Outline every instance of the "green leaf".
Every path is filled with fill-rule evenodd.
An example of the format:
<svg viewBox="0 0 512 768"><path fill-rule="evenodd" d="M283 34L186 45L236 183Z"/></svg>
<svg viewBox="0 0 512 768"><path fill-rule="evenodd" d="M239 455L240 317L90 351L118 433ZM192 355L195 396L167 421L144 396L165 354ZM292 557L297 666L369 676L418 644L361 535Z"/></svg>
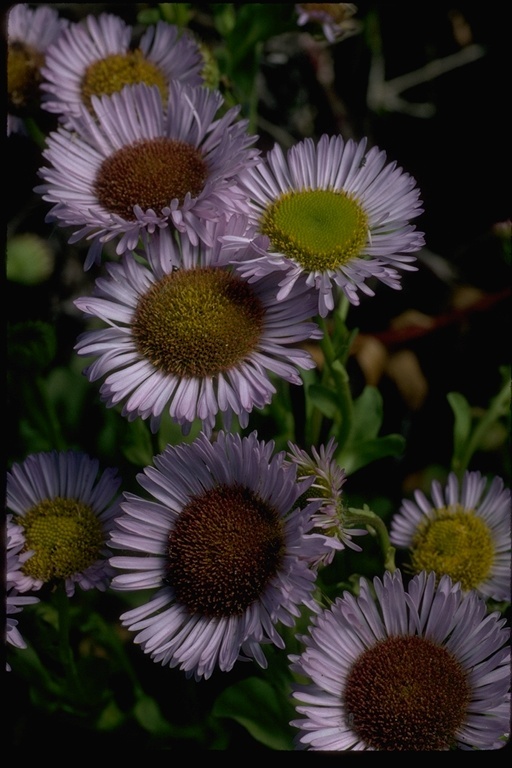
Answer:
<svg viewBox="0 0 512 768"><path fill-rule="evenodd" d="M338 413L339 409L339 400L337 394L332 390L321 384L313 384L308 387L308 396L312 404L327 418L334 419Z"/></svg>
<svg viewBox="0 0 512 768"><path fill-rule="evenodd" d="M344 468L347 475L353 474L357 470L375 461L386 457L399 456L403 453L405 446L405 439L402 435L396 434L389 435L355 443L351 442L343 451L336 455L337 462Z"/></svg>
<svg viewBox="0 0 512 768"><path fill-rule="evenodd" d="M464 452L470 436L472 423L472 418L470 405L466 399L461 393L455 392L451 392L447 394L447 398L454 414L454 429L453 434L454 444L453 449L454 457L460 458Z"/></svg>
<svg viewBox="0 0 512 768"><path fill-rule="evenodd" d="M352 440L355 442L362 440L366 441L371 438L376 438L381 427L383 416L382 396L376 387L367 385L364 389L360 396L354 401L354 412L352 434Z"/></svg>
<svg viewBox="0 0 512 768"><path fill-rule="evenodd" d="M242 681L224 690L217 699L213 708L213 715L220 718L231 718L247 729L254 739L275 750L291 750L293 737L291 727L288 720L288 712L284 709L275 689L269 683L259 678L253 677Z"/></svg>

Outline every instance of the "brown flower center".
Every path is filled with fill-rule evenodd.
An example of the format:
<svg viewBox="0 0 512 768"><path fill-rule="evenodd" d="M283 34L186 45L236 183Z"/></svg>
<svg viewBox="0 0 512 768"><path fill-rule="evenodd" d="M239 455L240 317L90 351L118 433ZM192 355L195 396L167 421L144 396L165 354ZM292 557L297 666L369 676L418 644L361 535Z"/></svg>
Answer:
<svg viewBox="0 0 512 768"><path fill-rule="evenodd" d="M284 551L283 525L277 513L270 505L251 490L239 484L217 486L192 499L183 510L169 538L166 579L173 588L177 598L191 613L198 612L209 617L226 617L240 615L255 601L260 598L270 580L276 575L282 562Z"/></svg>
<svg viewBox="0 0 512 768"><path fill-rule="evenodd" d="M395 750L425 751L450 749L454 745L457 732L465 720L470 699L470 690L465 671L455 657L444 648L425 638L417 636L393 636L377 643L359 656L348 675L344 695L344 701L349 725L368 746L380 751Z"/></svg>

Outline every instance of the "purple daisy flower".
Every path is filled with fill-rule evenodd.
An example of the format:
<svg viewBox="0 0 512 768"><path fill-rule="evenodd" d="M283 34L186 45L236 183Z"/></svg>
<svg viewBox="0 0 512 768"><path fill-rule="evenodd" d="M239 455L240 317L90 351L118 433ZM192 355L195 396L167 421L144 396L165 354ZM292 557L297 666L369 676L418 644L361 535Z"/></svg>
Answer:
<svg viewBox="0 0 512 768"><path fill-rule="evenodd" d="M114 498L120 482L115 469L107 469L99 476L99 462L82 453L70 450L61 452L55 451L30 454L23 462L14 464L7 474L7 508L13 512L13 521L22 533L24 545L21 555L23 561L14 583L19 592L38 590L46 583L64 580L67 596L73 596L77 584L83 591L95 588L102 591L108 588L113 571L107 560L111 553L106 544L115 517L119 512L119 499ZM31 556L25 559L24 552L30 552Z"/></svg>
<svg viewBox="0 0 512 768"><path fill-rule="evenodd" d="M6 643L20 649L25 649L27 645L18 628L18 620L11 617L15 614L20 613L25 605L39 602L39 598L34 596L20 595L18 589L19 584L24 578L22 571L23 564L33 553L29 551L24 551L25 541L21 527L13 522L13 515L9 513L6 517L6 566L5 577L6 599L5 605L6 621ZM10 665L6 662L6 670L11 671Z"/></svg>
<svg viewBox="0 0 512 768"><path fill-rule="evenodd" d="M347 525L345 508L342 496L342 487L346 481L347 477L344 469L340 467L334 457L337 446L335 439L331 438L326 445L322 445L318 450L313 446L310 453L290 442L287 457L292 463L296 465L299 477L314 476L314 481L307 492L308 499L321 502L320 509L313 515L314 526L328 536L331 547L323 556L318 564L327 565L333 560L336 550L341 550L347 547L355 551L361 551L361 547L352 541L352 537L366 534L368 530L351 528Z"/></svg>
<svg viewBox="0 0 512 768"><path fill-rule="evenodd" d="M465 592L446 575L437 584L434 572L415 575L405 590L400 572L385 572L382 581L376 577L372 584L362 578L358 597L346 592L330 608L313 617L308 634L300 638L305 647L301 654L290 656L292 670L311 682L293 686L296 711L304 717L290 723L298 729L297 748L314 751L403 751L444 751L456 748L481 750L494 749L504 745L510 726L510 632L499 612L488 614L485 602L473 591Z"/></svg>
<svg viewBox="0 0 512 768"><path fill-rule="evenodd" d="M260 644L271 643L282 649L285 644L275 625L294 626L302 606L317 610L312 596L316 573L308 566L325 544L319 537L309 535L316 502L301 508L297 501L312 479L297 480L295 467L284 461L284 452L273 455L274 443L258 441L256 431L245 437L221 431L213 443L202 432L193 443L167 447L136 479L152 499L125 492L124 514L117 519L111 546L127 553L110 559L113 566L127 572L113 578L112 588L125 591L157 589L147 602L121 615L122 624L135 634L134 640L155 662L179 668L197 680L210 677L215 669L230 671L238 659L254 659L263 669L268 665Z"/></svg>
<svg viewBox="0 0 512 768"><path fill-rule="evenodd" d="M297 26L303 26L312 23L316 23L320 24L324 35L327 41L331 43L338 42L354 33L358 30L359 26L352 18L357 11L357 6L351 3L299 3L294 5L298 15Z"/></svg>
<svg viewBox="0 0 512 768"><path fill-rule="evenodd" d="M208 228L214 247L192 245L185 237L179 245L167 229L159 231L146 244L147 265L138 262L131 253L125 254L122 263L107 263L108 277L97 279L93 295L75 300L76 306L86 314L99 318L109 325L105 329L86 331L79 337L75 348L80 355L96 358L84 371L91 382L106 376L99 392L108 408L124 401L122 415L131 420L136 418L149 419L153 433L158 430L163 410L167 408L172 419L187 433L195 419L199 419L203 430L209 434L215 426L217 414L221 413L224 427L229 430L233 414L237 416L242 427L246 427L253 407L262 408L269 403L276 390L271 378L273 374L293 384L303 384L297 368L309 369L315 366L312 356L299 346L301 342L321 337L322 333L315 323L306 321L314 312L315 298L304 286L295 288L284 301L276 302L277 282L275 273L249 281L239 276L229 261L231 255L224 252L218 234L245 231L245 217L232 216L227 223L223 221Z"/></svg>
<svg viewBox="0 0 512 768"><path fill-rule="evenodd" d="M494 477L490 482L479 472L466 471L460 483L454 473L449 474L445 490L436 479L431 485L431 499L418 489L414 492L414 500L404 500L398 513L392 518L390 528L390 540L397 547L409 550L411 570L416 573L422 570L433 570L439 575L448 574L455 581L459 581L464 590L476 589L483 598L511 602L511 494L500 477Z"/></svg>
<svg viewBox="0 0 512 768"><path fill-rule="evenodd" d="M167 101L169 83L174 80L194 86L203 84L201 73L204 62L200 49L191 34L163 21L147 27L142 34L137 44L134 39L134 30L117 15L102 12L99 16L89 15L77 23L71 24L53 45L47 50L45 64L42 69L43 81L41 87L46 96L42 106L48 111L59 114L65 124L69 116L80 117L82 105L91 110L91 96L111 95L121 90L123 86L142 82L159 88L163 101Z"/></svg>
<svg viewBox="0 0 512 768"><path fill-rule="evenodd" d="M33 116L41 107L45 97L40 88L43 79L42 72L48 47L57 40L69 23L66 19L60 18L58 12L49 6L41 5L35 9L24 3L14 3L7 16L7 112L7 135L14 133L25 133L24 118Z"/></svg>
<svg viewBox="0 0 512 768"><path fill-rule="evenodd" d="M46 218L67 227L80 227L68 241L73 243L85 238L92 241L84 266L86 270L101 260L101 249L106 242L118 237L115 251L118 255L136 248L141 236L169 226L186 235L194 245L201 241L213 245L206 223L217 220L222 213L228 214L247 211L246 195L237 186L237 176L242 169L257 161L259 151L249 148L256 138L247 133L247 121L238 119L240 107L232 107L217 117L224 100L220 92L171 81L168 102L163 102L158 87L141 84L128 86L110 96L92 97L94 116L83 106L80 110L80 117L70 118L71 130L62 127L50 134L43 155L48 164L38 172L45 183L34 188L45 200L54 204Z"/></svg>
<svg viewBox="0 0 512 768"><path fill-rule="evenodd" d="M284 298L296 281L303 280L318 294L318 312L323 318L334 308L336 287L340 288L352 304L359 304L359 292L374 296L374 291L366 282L373 278L395 289L400 289L398 269L415 270L413 253L423 246L425 237L408 222L421 213L419 191L413 178L394 163L386 163L386 153L375 147L366 152L366 140L345 142L340 135L331 137L324 134L317 143L308 138L291 147L286 155L277 143L257 165L242 172L238 181L250 199L251 217L256 224L256 234L266 236L262 239L253 238L254 257L244 265L245 274L259 276L275 270L281 273L279 299ZM235 248L252 241L249 236L226 240L226 246Z"/></svg>

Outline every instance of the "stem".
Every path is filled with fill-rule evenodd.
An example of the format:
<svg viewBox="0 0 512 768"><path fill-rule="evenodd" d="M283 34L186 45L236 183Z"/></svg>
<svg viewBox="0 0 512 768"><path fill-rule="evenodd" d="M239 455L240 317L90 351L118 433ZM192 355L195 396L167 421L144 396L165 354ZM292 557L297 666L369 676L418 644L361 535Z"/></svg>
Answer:
<svg viewBox="0 0 512 768"><path fill-rule="evenodd" d="M59 644L60 659L65 671L66 681L68 685L70 693L74 699L75 693L79 699L84 699L83 690L78 673L73 652L70 641L70 602L65 589L65 581L62 581L57 587L55 595L58 614Z"/></svg>
<svg viewBox="0 0 512 768"><path fill-rule="evenodd" d="M476 426L467 443L466 449L457 465L457 473L460 478L464 473L469 465L473 455L480 445L483 436L492 423L496 421L507 412L510 402L510 383L508 380L499 394L492 401L489 408Z"/></svg>
<svg viewBox="0 0 512 768"><path fill-rule="evenodd" d="M363 525L371 531L372 528L377 537L384 559L384 564L385 570L392 572L396 571L395 558L395 549L391 544L387 528L382 519L366 506L362 509L349 508L346 518L346 522L352 527Z"/></svg>
<svg viewBox="0 0 512 768"><path fill-rule="evenodd" d="M324 374L329 373L332 378L339 401L340 424L337 436L338 450L341 451L345 445L351 433L353 420L353 403L352 394L350 388L350 381L345 366L336 356L335 350L324 319L319 317L319 324L323 331L323 335L320 344L324 357L325 363Z"/></svg>

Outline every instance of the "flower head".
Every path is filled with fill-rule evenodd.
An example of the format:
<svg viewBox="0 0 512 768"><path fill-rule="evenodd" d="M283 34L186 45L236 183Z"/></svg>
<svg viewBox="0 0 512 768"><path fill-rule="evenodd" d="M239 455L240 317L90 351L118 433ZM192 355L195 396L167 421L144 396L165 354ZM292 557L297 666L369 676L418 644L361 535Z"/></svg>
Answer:
<svg viewBox="0 0 512 768"><path fill-rule="evenodd" d="M90 14L77 23L70 24L65 31L47 51L45 65L42 70L43 80L41 87L47 96L42 106L47 110L60 115L64 123L69 116L80 117L82 105L93 113L91 100L93 96L111 95L121 90L126 85L141 83L158 87L163 101L167 101L169 82L175 80L192 85L202 85L203 81L201 74L203 59L198 45L190 34L164 21L148 26L142 34L137 44L134 39L134 31L122 18L110 13L102 13L97 16Z"/></svg>
<svg viewBox="0 0 512 768"><path fill-rule="evenodd" d="M327 41L331 43L339 41L352 34L358 29L358 26L352 18L357 11L357 6L351 3L297 3L295 8L298 15L297 24L301 26L312 23L320 24L324 35Z"/></svg>
<svg viewBox="0 0 512 768"><path fill-rule="evenodd" d="M247 134L247 120L238 120L239 107L231 107L219 118L217 114L223 103L222 94L202 86L190 86L174 80L170 83L168 100L164 102L157 86L149 86L144 83L128 86L110 96L91 97L94 116L82 105L79 116L70 118L71 130L62 126L49 136L43 155L48 164L38 171L45 183L34 189L46 200L54 204L46 218L63 226L80 227L70 238L71 243L85 238L92 241L84 268L100 262L103 244L117 237L116 254L137 248L140 237L168 227L185 234L194 245L201 241L213 246L206 223L217 220L220 215L246 211L246 197L237 186L237 174L257 160L258 151L249 148L256 138Z"/></svg>
<svg viewBox="0 0 512 768"><path fill-rule="evenodd" d="M386 163L386 153L375 147L366 152L366 140L345 142L340 135L331 137L324 134L316 144L310 137L299 142L289 149L286 156L277 143L260 162L240 175L240 184L248 194L257 235L265 235L262 243L253 238L254 257L244 265L245 274L260 275L276 270L281 273L279 299L284 298L296 281L303 280L318 294L318 314L325 317L334 306L334 289L340 288L352 304L359 304L358 290L370 296L375 293L366 281L375 279L394 289L400 288L398 269L414 270L412 253L422 248L424 237L408 221L421 213L419 191L413 178L394 163ZM239 247L242 239L250 243L250 236L226 242L229 247Z"/></svg>
<svg viewBox="0 0 512 768"><path fill-rule="evenodd" d="M24 578L22 571L23 564L33 553L29 551L24 551L25 541L21 527L13 522L13 515L9 513L6 517L6 570L5 577L6 599L5 607L6 619L6 640L8 644L20 649L25 649L27 645L18 628L18 620L11 617L15 614L20 613L25 605L39 602L39 598L34 596L20 595L18 589L19 584L23 582ZM7 662L6 669L10 672L10 666Z"/></svg>
<svg viewBox="0 0 512 768"><path fill-rule="evenodd" d="M66 19L60 18L57 11L53 8L43 5L34 9L25 3L15 3L9 11L7 18L7 83L8 111L7 134L25 132L23 119L36 115L45 99L40 87L43 79L42 70L47 49L65 29L69 23Z"/></svg>
<svg viewBox="0 0 512 768"><path fill-rule="evenodd" d="M258 441L255 431L246 437L220 431L214 443L201 432L193 443L169 446L137 478L151 500L125 492L124 514L117 519L111 546L133 553L111 558L112 565L127 572L114 578L112 588L122 590L157 589L148 602L120 616L123 624L136 634L134 639L155 662L183 669L188 677L209 678L217 666L222 671L230 671L238 659L253 659L264 668L267 662L259 644L272 643L283 649L284 643L275 625L293 626L303 605L315 610L312 594L316 575L308 565L325 543L309 533L315 502L301 508L296 502L311 480L297 480L295 468L284 461L284 453L273 455L274 443Z"/></svg>
<svg viewBox="0 0 512 768"><path fill-rule="evenodd" d="M107 558L111 553L106 543L115 515L119 513L119 500L114 497L120 483L115 470L109 469L98 475L99 462L82 453L70 450L61 452L55 451L30 454L23 462L14 464L7 474L7 508L13 512L13 523L21 532L24 545L21 551L22 563L15 580L15 586L21 592L40 589L45 583L64 581L68 596L74 595L76 583L84 590L95 588L103 591L108 586L113 572Z"/></svg>
<svg viewBox="0 0 512 768"><path fill-rule="evenodd" d="M313 357L298 345L307 339L317 338L322 334L315 323L306 322L314 310L314 298L305 290L298 287L282 302L276 302L277 282L273 274L250 282L239 276L230 264L215 233L239 230L240 223L235 216L210 228L214 246L193 246L185 237L180 246L166 229L150 238L146 249L147 265L138 262L132 254L126 254L121 264L107 263L108 278L98 278L94 295L74 300L79 309L106 322L109 328L84 332L77 340L77 353L97 359L84 370L90 381L106 376L99 393L109 408L124 400L123 417L150 419L152 431L158 430L163 411L167 407L171 418L187 432L195 419L201 420L203 430L210 433L220 412L228 430L234 413L244 428L253 407L262 408L270 402L275 389L270 376L274 374L299 386L302 382L297 369L314 367Z"/></svg>
<svg viewBox="0 0 512 768"><path fill-rule="evenodd" d="M308 634L300 639L306 647L301 654L290 657L292 670L311 680L308 684L293 686L297 713L305 716L292 722L298 730L298 748L316 751L373 750L381 751L404 750L495 749L510 730L510 659L509 630L499 612L488 614L485 602L473 591L465 592L446 575L436 584L435 574L423 572L413 577L406 590L400 571L385 572L383 579L374 578L372 586L366 579L360 579L360 594L356 597L348 592L337 598L331 608L313 616Z"/></svg>
<svg viewBox="0 0 512 768"><path fill-rule="evenodd" d="M321 445L318 450L313 446L310 453L290 442L287 457L297 467L298 477L314 477L314 481L307 492L307 498L322 503L319 509L313 516L314 526L328 536L332 547L322 557L321 564L328 565L333 559L336 550L341 550L347 547L359 552L362 548L352 541L352 536L363 535L368 532L364 529L352 529L346 525L344 504L342 497L342 487L347 479L344 471L333 457L337 447L335 439L331 438L326 445Z"/></svg>
<svg viewBox="0 0 512 768"><path fill-rule="evenodd" d="M439 577L446 573L455 581L460 581L463 590L475 589L485 598L490 598L500 601L511 601L511 494L501 478L495 476L490 484L481 473L466 471L460 484L455 474L451 472L444 490L436 479L432 483L430 499L417 489L414 495L415 501L405 499L399 511L391 520L390 539L395 546L409 549L411 570L416 573L422 570L433 570Z"/></svg>

